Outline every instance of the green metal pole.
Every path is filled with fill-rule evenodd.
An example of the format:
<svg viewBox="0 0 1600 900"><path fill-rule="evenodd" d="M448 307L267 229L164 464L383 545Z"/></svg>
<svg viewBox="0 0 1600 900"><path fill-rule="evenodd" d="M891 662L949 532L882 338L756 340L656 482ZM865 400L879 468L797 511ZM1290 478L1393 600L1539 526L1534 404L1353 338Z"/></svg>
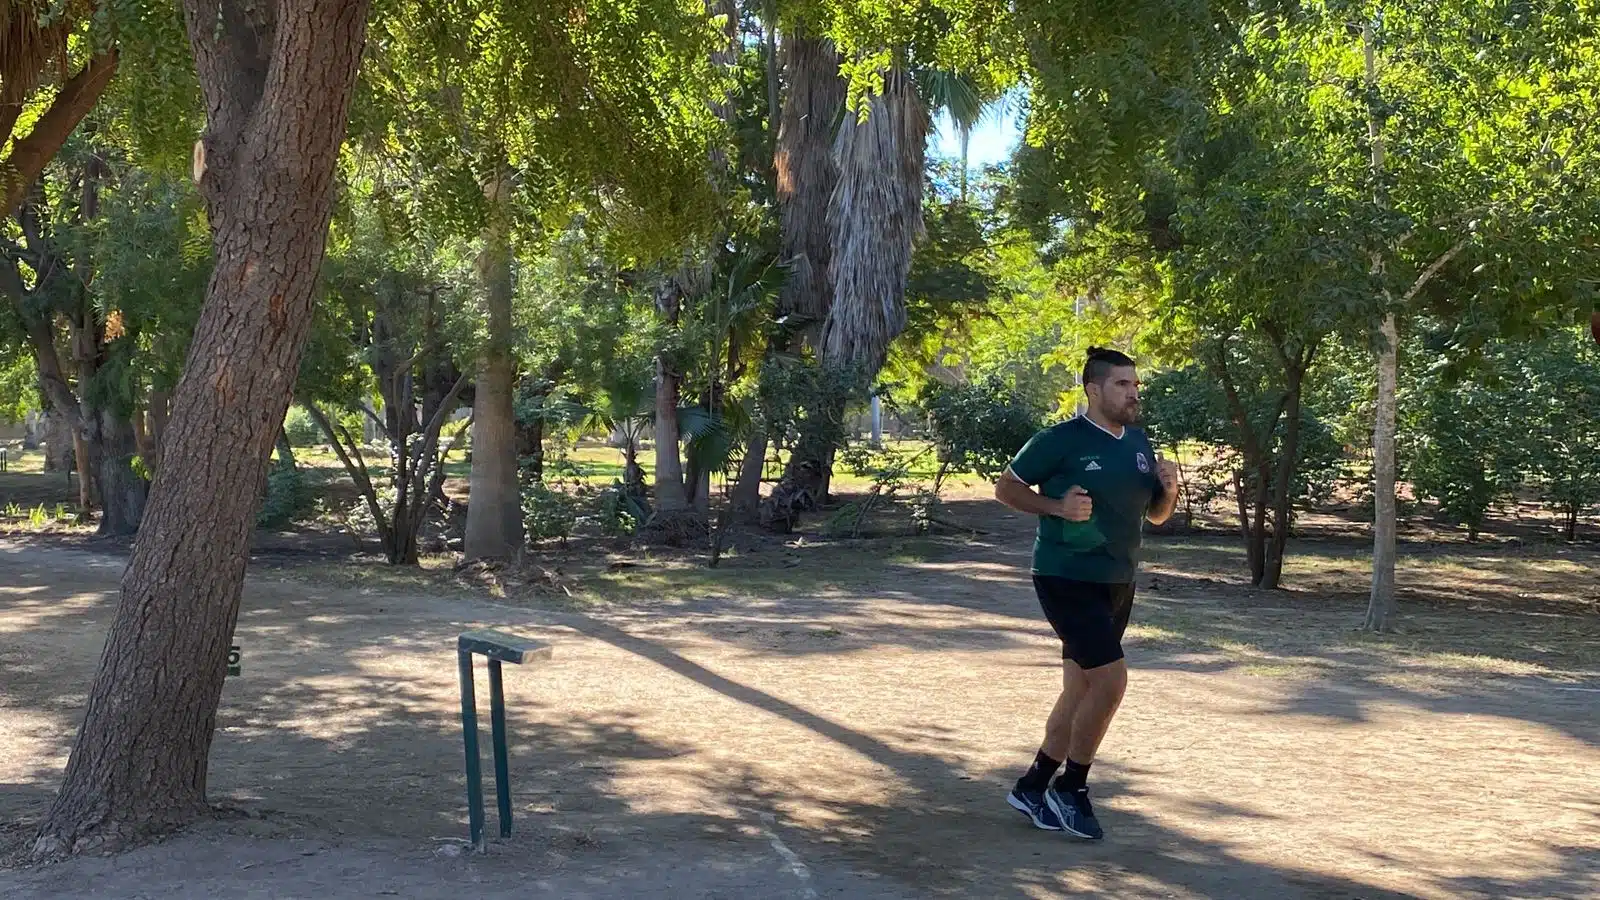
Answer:
<svg viewBox="0 0 1600 900"><path fill-rule="evenodd" d="M458 651L468 805L469 809L469 834L472 847L479 851L484 849L484 825L485 815L482 790L482 780L472 655L468 650Z"/></svg>
<svg viewBox="0 0 1600 900"><path fill-rule="evenodd" d="M488 663L491 697L491 722L500 833L501 838L509 838L512 830L512 810L509 777L508 750L505 707L502 678L502 665L498 659L490 659Z"/></svg>

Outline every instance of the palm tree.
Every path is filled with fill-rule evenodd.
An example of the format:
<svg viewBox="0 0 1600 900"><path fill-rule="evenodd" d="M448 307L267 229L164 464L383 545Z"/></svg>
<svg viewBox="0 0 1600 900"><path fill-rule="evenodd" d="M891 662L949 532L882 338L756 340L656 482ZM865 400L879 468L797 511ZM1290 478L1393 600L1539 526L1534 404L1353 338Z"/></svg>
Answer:
<svg viewBox="0 0 1600 900"><path fill-rule="evenodd" d="M982 114L984 102L971 78L942 70L914 73L898 67L884 73L883 91L866 98L840 121L830 154L837 173L827 206L830 292L817 349L821 365L838 373L828 381L866 387L882 368L893 341L906 325L905 292L915 244L923 232L923 176L932 109L946 108L963 133L968 133ZM792 527L796 514L820 500L826 493L836 442L850 396L838 392L811 409L783 478L762 510L763 523L783 532Z"/></svg>

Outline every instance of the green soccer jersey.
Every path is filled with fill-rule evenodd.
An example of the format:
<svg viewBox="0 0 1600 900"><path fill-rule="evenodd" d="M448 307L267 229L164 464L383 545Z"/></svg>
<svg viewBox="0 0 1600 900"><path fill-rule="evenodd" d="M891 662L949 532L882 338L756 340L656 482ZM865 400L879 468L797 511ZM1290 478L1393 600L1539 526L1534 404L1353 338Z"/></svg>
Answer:
<svg viewBox="0 0 1600 900"><path fill-rule="evenodd" d="M1040 516L1033 557L1033 573L1099 583L1131 583L1138 563L1145 517L1152 504L1160 500L1165 492L1157 473L1154 451L1142 430L1128 427L1119 438L1082 415L1038 432L1022 449L1009 466L1014 476L1049 498L1062 498L1074 486L1082 487L1092 499L1092 516L1085 522L1069 522L1057 516Z"/></svg>

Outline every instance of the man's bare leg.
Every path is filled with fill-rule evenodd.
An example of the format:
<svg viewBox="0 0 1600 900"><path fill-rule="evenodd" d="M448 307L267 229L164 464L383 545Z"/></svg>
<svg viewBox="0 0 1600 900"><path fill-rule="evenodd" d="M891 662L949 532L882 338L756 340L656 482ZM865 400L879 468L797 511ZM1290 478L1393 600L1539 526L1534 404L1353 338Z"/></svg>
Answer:
<svg viewBox="0 0 1600 900"><path fill-rule="evenodd" d="M1119 659L1114 662L1082 671L1087 688L1074 708L1064 769L1046 793L1047 803L1066 831L1080 837L1096 839L1104 836L1088 800L1087 779L1091 764L1125 693L1127 681L1126 660Z"/></svg>
<svg viewBox="0 0 1600 900"><path fill-rule="evenodd" d="M1128 674L1125 659L1119 659L1112 663L1089 670L1079 670L1085 684L1085 691L1081 699L1075 704L1070 729L1066 760L1082 764L1086 768L1092 761L1119 707L1126 690Z"/></svg>
<svg viewBox="0 0 1600 900"><path fill-rule="evenodd" d="M1048 810L1044 796L1053 778L1067 756L1072 740L1075 717L1089 686L1082 669L1072 660L1064 660L1062 686L1046 722L1044 740L1033 764L1018 782L1009 799L1013 807L1028 814L1037 827L1060 831L1061 825Z"/></svg>
<svg viewBox="0 0 1600 900"><path fill-rule="evenodd" d="M1066 660L1063 666L1063 687L1047 719L1045 738L1040 751L1055 761L1063 761L1068 757L1077 711L1088 688L1088 682L1082 669L1074 661Z"/></svg>

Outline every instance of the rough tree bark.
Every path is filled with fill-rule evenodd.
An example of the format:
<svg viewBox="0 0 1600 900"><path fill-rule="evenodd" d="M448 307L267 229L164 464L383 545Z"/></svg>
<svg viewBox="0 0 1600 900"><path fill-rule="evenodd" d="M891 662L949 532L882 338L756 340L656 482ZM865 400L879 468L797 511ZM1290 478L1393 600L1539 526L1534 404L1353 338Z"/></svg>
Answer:
<svg viewBox="0 0 1600 900"><path fill-rule="evenodd" d="M467 559L512 559L518 555L524 538L517 463L514 406L516 366L513 354L510 197L511 184L503 171L495 174L483 187L490 207L490 220L485 230L484 247L477 262L484 298L488 336L475 387L468 507L463 548Z"/></svg>
<svg viewBox="0 0 1600 900"><path fill-rule="evenodd" d="M164 455L170 463L157 476L141 534L123 579L121 597L61 788L39 831L34 854L45 857L126 844L169 830L206 814L206 773L231 637L236 621L259 496L239 486L261 484L277 432L285 414L309 330L314 289L324 252L334 188L334 169L363 42L368 0L184 0L186 21L207 112L207 127L196 149L196 174L206 205L216 259L182 379L176 388Z"/></svg>
<svg viewBox="0 0 1600 900"><path fill-rule="evenodd" d="M72 430L65 414L56 409L52 406L42 414L42 426L45 455L44 470L48 472L66 472L72 468Z"/></svg>

